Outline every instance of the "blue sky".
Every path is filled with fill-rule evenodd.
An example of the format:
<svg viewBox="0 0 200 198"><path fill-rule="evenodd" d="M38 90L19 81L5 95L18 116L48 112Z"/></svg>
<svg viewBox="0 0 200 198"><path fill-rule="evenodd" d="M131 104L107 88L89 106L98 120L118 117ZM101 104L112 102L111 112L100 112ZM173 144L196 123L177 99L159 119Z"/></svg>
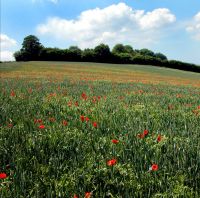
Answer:
<svg viewBox="0 0 200 198"><path fill-rule="evenodd" d="M32 34L36 35L44 46L51 47L67 48L71 45L77 45L82 48L93 47L100 43L107 43L112 48L114 44L118 43L131 44L135 49L148 48L156 52L162 52L170 59L175 59L200 64L200 0L129 0L124 1L110 0L17 0L1 0L1 60L7 60L12 59L12 53L21 48L21 44L25 36Z"/></svg>

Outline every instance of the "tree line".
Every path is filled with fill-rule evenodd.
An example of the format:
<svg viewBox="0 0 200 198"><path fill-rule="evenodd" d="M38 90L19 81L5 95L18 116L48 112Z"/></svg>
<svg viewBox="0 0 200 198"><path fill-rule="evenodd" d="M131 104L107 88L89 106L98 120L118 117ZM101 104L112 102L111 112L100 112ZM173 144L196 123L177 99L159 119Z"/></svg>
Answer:
<svg viewBox="0 0 200 198"><path fill-rule="evenodd" d="M140 49L142 50L133 49L131 45L116 44L111 51L109 46L105 44L100 44L93 49L87 48L83 50L76 46L72 46L67 49L51 48L45 47L42 45L37 37L33 35L28 35L30 36L25 37L20 50L14 53L14 58L15 56L16 61L64 61L87 62L111 63L122 64L134 64L151 65L171 68L189 71L198 72L200 73L200 67L194 64L188 63L183 62L175 60L168 60L164 54L160 53L155 53L148 49Z"/></svg>

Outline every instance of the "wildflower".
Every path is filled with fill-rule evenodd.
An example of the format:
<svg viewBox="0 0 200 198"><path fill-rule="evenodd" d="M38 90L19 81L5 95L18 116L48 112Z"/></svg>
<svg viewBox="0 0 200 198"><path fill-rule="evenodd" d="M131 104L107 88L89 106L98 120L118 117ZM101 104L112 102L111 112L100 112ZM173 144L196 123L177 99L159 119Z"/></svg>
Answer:
<svg viewBox="0 0 200 198"><path fill-rule="evenodd" d="M78 195L74 194L73 198L78 198Z"/></svg>
<svg viewBox="0 0 200 198"><path fill-rule="evenodd" d="M118 144L119 142L119 140L115 139L113 139L112 142L114 144Z"/></svg>
<svg viewBox="0 0 200 198"><path fill-rule="evenodd" d="M86 93L83 92L81 96L82 98L82 99L86 100L87 98L87 97Z"/></svg>
<svg viewBox="0 0 200 198"><path fill-rule="evenodd" d="M85 119L88 123L89 119L87 116Z"/></svg>
<svg viewBox="0 0 200 198"><path fill-rule="evenodd" d="M66 120L63 120L62 123L64 126L68 126L66 125L68 124Z"/></svg>
<svg viewBox="0 0 200 198"><path fill-rule="evenodd" d="M85 192L85 198L91 198L91 192Z"/></svg>
<svg viewBox="0 0 200 198"><path fill-rule="evenodd" d="M148 130L144 130L144 133L143 131L144 136L148 135L149 131L148 133Z"/></svg>
<svg viewBox="0 0 200 198"><path fill-rule="evenodd" d="M161 135L158 135L157 140L157 142L160 142L162 138Z"/></svg>
<svg viewBox="0 0 200 198"><path fill-rule="evenodd" d="M95 122L93 122L93 127L97 128L97 123Z"/></svg>
<svg viewBox="0 0 200 198"><path fill-rule="evenodd" d="M118 161L114 158L112 159L107 161L107 165L110 166L114 166L117 162Z"/></svg>
<svg viewBox="0 0 200 198"><path fill-rule="evenodd" d="M16 95L14 91L13 90L10 92L10 96L14 97Z"/></svg>
<svg viewBox="0 0 200 198"><path fill-rule="evenodd" d="M158 165L156 164L152 164L151 169L153 171L157 171L158 169Z"/></svg>
<svg viewBox="0 0 200 198"><path fill-rule="evenodd" d="M80 117L80 118L82 122L86 119L85 118L82 114Z"/></svg>
<svg viewBox="0 0 200 198"><path fill-rule="evenodd" d="M76 101L75 104L75 106L79 106L78 101Z"/></svg>
<svg viewBox="0 0 200 198"><path fill-rule="evenodd" d="M39 129L44 129L45 127L45 125L41 125L40 124Z"/></svg>
<svg viewBox="0 0 200 198"><path fill-rule="evenodd" d="M12 128L13 126L12 122L11 124L10 122L8 125L9 128Z"/></svg>
<svg viewBox="0 0 200 198"><path fill-rule="evenodd" d="M4 179L8 177L7 176L6 173L0 173L0 179Z"/></svg>

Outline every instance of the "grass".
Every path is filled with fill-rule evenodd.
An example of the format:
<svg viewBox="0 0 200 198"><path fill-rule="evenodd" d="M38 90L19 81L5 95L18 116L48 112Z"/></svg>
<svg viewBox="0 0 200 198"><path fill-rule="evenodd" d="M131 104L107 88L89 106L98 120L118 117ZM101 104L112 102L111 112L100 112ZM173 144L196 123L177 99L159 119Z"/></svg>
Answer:
<svg viewBox="0 0 200 198"><path fill-rule="evenodd" d="M47 62L29 62L25 63L4 63L0 64L1 79L0 90L1 111L0 124L0 173L6 173L7 178L0 180L0 197L72 197L76 196L81 197L132 197L200 197L200 191L200 132L200 102L199 98L200 92L200 74L149 66L82 63Z"/></svg>

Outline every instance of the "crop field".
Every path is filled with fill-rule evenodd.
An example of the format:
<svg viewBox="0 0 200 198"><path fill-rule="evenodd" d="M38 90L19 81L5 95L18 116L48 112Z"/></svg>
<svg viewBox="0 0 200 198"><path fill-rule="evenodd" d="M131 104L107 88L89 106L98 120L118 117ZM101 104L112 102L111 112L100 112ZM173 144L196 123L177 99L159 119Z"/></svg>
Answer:
<svg viewBox="0 0 200 198"><path fill-rule="evenodd" d="M83 63L46 62L21 62L16 63L0 63L0 99L1 103L0 112L0 197L5 198L84 198L137 198L200 197L200 74L150 66Z"/></svg>

